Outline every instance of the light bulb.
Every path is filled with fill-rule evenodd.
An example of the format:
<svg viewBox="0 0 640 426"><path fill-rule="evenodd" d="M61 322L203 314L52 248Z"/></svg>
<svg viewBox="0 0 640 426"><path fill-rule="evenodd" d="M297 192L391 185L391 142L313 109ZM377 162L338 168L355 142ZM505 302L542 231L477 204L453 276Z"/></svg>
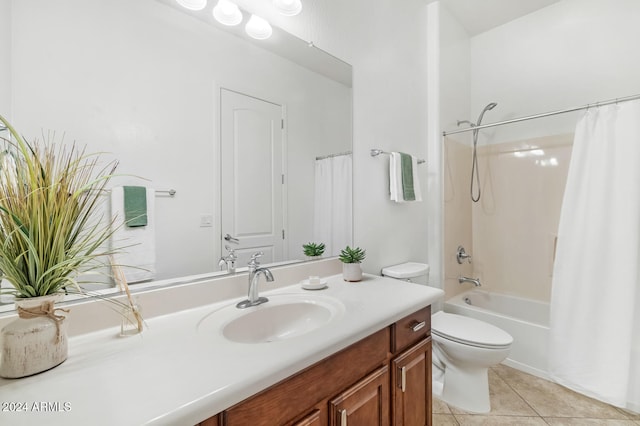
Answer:
<svg viewBox="0 0 640 426"><path fill-rule="evenodd" d="M289 16L294 16L300 13L302 9L302 5L300 0L273 0L273 4L278 10L282 15Z"/></svg>
<svg viewBox="0 0 640 426"><path fill-rule="evenodd" d="M207 0L176 0L177 3L181 6L187 9L195 11L201 10L205 8L207 4Z"/></svg>
<svg viewBox="0 0 640 426"><path fill-rule="evenodd" d="M245 27L247 34L253 38L260 40L268 39L272 34L272 28L270 24L264 19L252 14L250 18Z"/></svg>
<svg viewBox="0 0 640 426"><path fill-rule="evenodd" d="M217 4L213 9L213 15L215 19L223 25L232 26L239 24L242 20L242 13L239 8L236 4L232 3L228 0L219 0Z"/></svg>

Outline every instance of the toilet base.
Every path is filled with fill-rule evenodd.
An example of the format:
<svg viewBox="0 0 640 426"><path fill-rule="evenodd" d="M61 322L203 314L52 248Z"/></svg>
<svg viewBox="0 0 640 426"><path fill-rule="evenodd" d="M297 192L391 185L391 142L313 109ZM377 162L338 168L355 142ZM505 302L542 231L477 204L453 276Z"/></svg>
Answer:
<svg viewBox="0 0 640 426"><path fill-rule="evenodd" d="M486 413L490 412L490 398L488 382L488 368L469 368L461 369L448 365L443 375L435 379L433 384L434 394L446 403L466 411L473 413Z"/></svg>

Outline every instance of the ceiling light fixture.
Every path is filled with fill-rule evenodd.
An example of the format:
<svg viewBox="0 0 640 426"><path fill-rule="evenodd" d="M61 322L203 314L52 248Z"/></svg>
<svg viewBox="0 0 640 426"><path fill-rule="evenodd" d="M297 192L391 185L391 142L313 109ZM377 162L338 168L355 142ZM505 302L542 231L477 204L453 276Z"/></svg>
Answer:
<svg viewBox="0 0 640 426"><path fill-rule="evenodd" d="M302 9L302 5L300 0L273 0L273 4L276 8L282 15L289 16L294 16L300 13Z"/></svg>
<svg viewBox="0 0 640 426"><path fill-rule="evenodd" d="M236 4L232 3L228 0L219 0L217 4L213 9L213 15L215 19L223 25L232 26L238 25L243 19L242 13L239 8Z"/></svg>
<svg viewBox="0 0 640 426"><path fill-rule="evenodd" d="M245 29L248 35L255 39L261 40L268 39L272 34L272 28L270 24L264 19L252 14L251 17L247 23Z"/></svg>
<svg viewBox="0 0 640 426"><path fill-rule="evenodd" d="M201 10L205 8L207 4L207 0L176 0L179 5L185 8L190 10L197 11Z"/></svg>

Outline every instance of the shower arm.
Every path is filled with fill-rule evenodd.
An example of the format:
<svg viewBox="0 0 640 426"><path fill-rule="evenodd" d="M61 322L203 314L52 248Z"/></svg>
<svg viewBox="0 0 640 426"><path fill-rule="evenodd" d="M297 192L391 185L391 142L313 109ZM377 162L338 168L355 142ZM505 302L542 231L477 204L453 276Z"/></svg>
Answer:
<svg viewBox="0 0 640 426"><path fill-rule="evenodd" d="M475 124L468 120L457 120L457 125L458 127L462 125L463 124L467 124L472 128L476 126Z"/></svg>

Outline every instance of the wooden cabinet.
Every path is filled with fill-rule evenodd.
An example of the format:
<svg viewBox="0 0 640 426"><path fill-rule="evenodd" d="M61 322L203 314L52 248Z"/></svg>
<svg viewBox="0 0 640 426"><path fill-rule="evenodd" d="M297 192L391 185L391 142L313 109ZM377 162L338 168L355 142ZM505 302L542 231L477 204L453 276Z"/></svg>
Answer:
<svg viewBox="0 0 640 426"><path fill-rule="evenodd" d="M296 421L290 424L292 426L322 426L323 422L322 409L314 409L311 413Z"/></svg>
<svg viewBox="0 0 640 426"><path fill-rule="evenodd" d="M391 392L392 408L392 426L432 426L432 402L431 389L432 378L430 323L432 310L428 307L415 312L396 322L392 327L392 349L395 356L391 362L391 378L392 388Z"/></svg>
<svg viewBox="0 0 640 426"><path fill-rule="evenodd" d="M197 426L220 426L221 424L219 420L220 415L216 415L198 424L200 425Z"/></svg>
<svg viewBox="0 0 640 426"><path fill-rule="evenodd" d="M431 338L429 337L416 344L395 358L392 363L392 426L420 426L431 425Z"/></svg>
<svg viewBox="0 0 640 426"><path fill-rule="evenodd" d="M431 362L430 307L426 307L367 337L339 352L203 422L200 426L361 426L398 426L431 425Z"/></svg>
<svg viewBox="0 0 640 426"><path fill-rule="evenodd" d="M290 424L315 409L324 409L326 417L326 404L327 400L360 380L374 370L388 363L391 330L387 327L367 337L339 352L230 408L222 413L224 426L270 426Z"/></svg>
<svg viewBox="0 0 640 426"><path fill-rule="evenodd" d="M329 404L329 426L389 426L389 376L388 369L386 365L372 373L331 400Z"/></svg>

